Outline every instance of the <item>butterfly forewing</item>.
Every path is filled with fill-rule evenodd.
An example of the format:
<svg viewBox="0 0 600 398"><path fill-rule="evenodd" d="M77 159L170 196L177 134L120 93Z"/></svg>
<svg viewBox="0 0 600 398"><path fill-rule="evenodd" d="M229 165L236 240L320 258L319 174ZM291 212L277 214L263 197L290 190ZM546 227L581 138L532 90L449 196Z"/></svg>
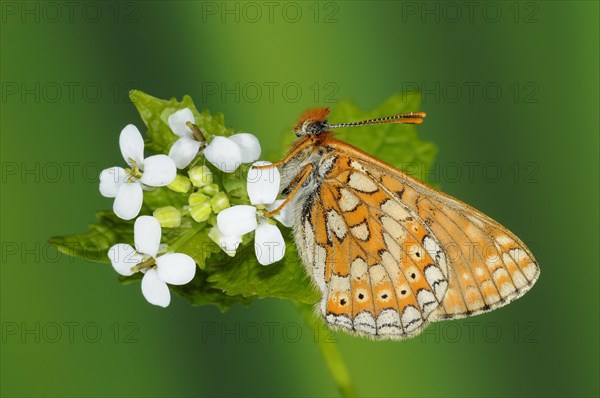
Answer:
<svg viewBox="0 0 600 398"><path fill-rule="evenodd" d="M500 307L521 296L531 288L539 275L539 268L533 256L522 242L512 233L493 220L467 205L436 190L359 150L339 141L332 140L331 145L352 159L385 190L392 194L402 203L415 212L420 220L428 227L443 250L447 264L449 287L441 305L430 320L443 319L473 315Z"/></svg>

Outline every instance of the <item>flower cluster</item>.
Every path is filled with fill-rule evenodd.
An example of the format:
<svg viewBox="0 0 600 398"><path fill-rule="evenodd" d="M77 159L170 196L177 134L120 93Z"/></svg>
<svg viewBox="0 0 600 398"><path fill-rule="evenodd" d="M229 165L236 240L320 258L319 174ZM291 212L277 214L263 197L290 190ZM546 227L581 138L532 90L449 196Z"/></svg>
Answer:
<svg viewBox="0 0 600 398"><path fill-rule="evenodd" d="M161 245L162 228L174 228L182 226L182 218L189 217L196 223L207 223L212 226L207 235L230 256L235 255L244 235L254 231L254 246L258 262L264 266L282 260L285 252L284 238L274 220L278 221L287 227L291 226L291 208L287 205L282 207L283 200L276 200L280 190L280 176L277 168L254 168L270 164L259 160L261 148L257 138L250 133L240 133L229 136L215 136L207 140L203 132L197 127L192 109L184 108L171 114L167 121L172 132L179 137L170 149L168 155L161 154L144 157L144 141L140 132L134 125L128 125L121 131L119 142L121 153L128 167L124 168L116 166L103 170L100 175L100 192L104 197L114 198L113 211L120 219L129 220L136 219L134 225L134 247L125 243L118 243L109 249L108 256L115 270L123 276L130 276L137 272L143 273L141 288L144 297L152 304L166 308L170 302L169 285L183 285L195 278L196 266L194 259L186 254L169 252L166 245ZM226 192L217 182L222 180L213 178L214 169L224 173L233 173L243 164L252 164L247 177L246 187L250 203L231 206ZM144 191L154 190L159 187L165 187L175 192L187 195L187 205L179 208L171 205L152 209L152 216L138 216L144 203ZM214 167L213 171L205 164L196 164L205 160Z"/></svg>

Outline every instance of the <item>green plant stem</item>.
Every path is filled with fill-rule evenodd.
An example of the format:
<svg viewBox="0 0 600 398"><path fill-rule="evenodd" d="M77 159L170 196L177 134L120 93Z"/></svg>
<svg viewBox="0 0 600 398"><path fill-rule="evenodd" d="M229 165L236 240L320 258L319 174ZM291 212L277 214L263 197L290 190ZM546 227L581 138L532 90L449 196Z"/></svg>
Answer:
<svg viewBox="0 0 600 398"><path fill-rule="evenodd" d="M321 352L337 387L342 397L353 397L357 396L355 389L352 383L351 378L345 363L335 341L331 337L331 330L326 327L320 318L315 317L312 306L300 303L295 303L298 310L301 313L309 327L314 331L315 341Z"/></svg>

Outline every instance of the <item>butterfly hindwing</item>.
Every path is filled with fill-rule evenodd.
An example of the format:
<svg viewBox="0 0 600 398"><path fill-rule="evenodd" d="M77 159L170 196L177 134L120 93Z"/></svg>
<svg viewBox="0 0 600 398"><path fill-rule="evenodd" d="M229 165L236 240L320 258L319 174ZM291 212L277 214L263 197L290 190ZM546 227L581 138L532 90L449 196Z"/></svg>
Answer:
<svg viewBox="0 0 600 398"><path fill-rule="evenodd" d="M341 153L335 153L322 163L328 165L319 186L312 195L310 206L305 206L297 220L296 239L299 251L306 262L313 280L323 294L319 309L322 315L330 325L352 332L377 338L405 338L420 332L443 302L448 285L445 255L432 232L416 213L383 186L349 157Z"/></svg>

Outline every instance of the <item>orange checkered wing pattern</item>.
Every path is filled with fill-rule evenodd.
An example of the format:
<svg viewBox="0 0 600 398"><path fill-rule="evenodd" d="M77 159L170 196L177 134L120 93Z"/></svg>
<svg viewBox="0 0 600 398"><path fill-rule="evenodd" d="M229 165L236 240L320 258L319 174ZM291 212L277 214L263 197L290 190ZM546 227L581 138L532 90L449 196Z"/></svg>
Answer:
<svg viewBox="0 0 600 398"><path fill-rule="evenodd" d="M310 275L322 294L318 310L330 326L353 333L374 338L403 339L419 333L431 321L473 315L498 308L521 296L531 288L539 274L539 268L532 254L516 236L493 220L467 205L430 187L395 168L339 140L328 138L319 143L323 156L312 162L318 183L305 182L306 195L299 194L295 234L297 247Z"/></svg>

